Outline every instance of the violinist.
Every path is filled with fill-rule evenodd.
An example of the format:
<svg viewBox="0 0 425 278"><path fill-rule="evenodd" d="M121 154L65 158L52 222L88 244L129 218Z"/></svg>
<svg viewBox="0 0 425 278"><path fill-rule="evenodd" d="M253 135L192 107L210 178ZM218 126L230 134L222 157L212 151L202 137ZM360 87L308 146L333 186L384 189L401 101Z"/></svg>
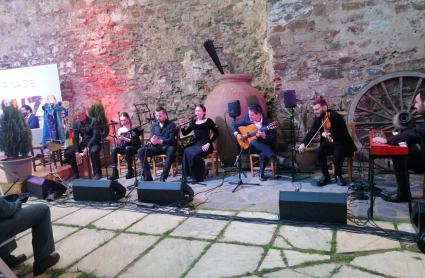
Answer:
<svg viewBox="0 0 425 278"><path fill-rule="evenodd" d="M117 154L125 155L128 169L126 176L126 179L130 179L134 177L134 169L132 168L132 164L133 155L141 146L140 136L142 131L136 128L132 129L131 125L131 121L128 113L123 112L120 117L120 122L121 126L118 130L117 135L118 133L117 142L118 146L112 148L112 153L111 155L113 171L111 176L108 178L111 180L115 180L119 178L119 175L117 167Z"/></svg>
<svg viewBox="0 0 425 278"><path fill-rule="evenodd" d="M317 181L317 186L322 186L331 183L327 163L326 156L333 155L333 162L335 166L335 176L336 182L340 187L345 185L342 175L342 168L344 157L349 156L353 156L357 149L348 131L343 117L335 111L328 109L328 106L325 100L320 99L313 102L313 111L316 117L315 118L311 129L305 136L302 143L299 148L299 152L302 154L317 132L320 132L320 145L316 152L323 176Z"/></svg>

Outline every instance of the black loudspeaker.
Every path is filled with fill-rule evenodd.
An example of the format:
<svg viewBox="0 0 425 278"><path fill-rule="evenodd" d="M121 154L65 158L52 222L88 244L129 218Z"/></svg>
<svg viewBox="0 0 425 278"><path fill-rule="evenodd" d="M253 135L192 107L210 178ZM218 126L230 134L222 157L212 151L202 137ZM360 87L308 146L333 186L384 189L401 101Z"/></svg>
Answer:
<svg viewBox="0 0 425 278"><path fill-rule="evenodd" d="M188 203L193 200L194 192L192 188L188 184L184 183L176 182L148 182L142 181L138 183L137 193L138 191L138 200L141 202L152 203L166 205L170 205L172 204L177 205L180 203Z"/></svg>
<svg viewBox="0 0 425 278"><path fill-rule="evenodd" d="M416 232L420 235L425 232L425 203L421 202L414 202L413 205L411 215L411 222Z"/></svg>
<svg viewBox="0 0 425 278"><path fill-rule="evenodd" d="M49 196L47 195L54 193L59 196L65 193L67 189L65 186L55 181L34 176L30 175L23 181L23 183L26 189L26 192L28 192L33 196L38 198L39 199L45 199Z"/></svg>
<svg viewBox="0 0 425 278"><path fill-rule="evenodd" d="M294 108L296 105L296 94L295 90L287 90L283 92L284 99L284 103L286 108Z"/></svg>
<svg viewBox="0 0 425 278"><path fill-rule="evenodd" d="M73 192L74 200L79 201L115 201L120 199L124 197L126 192L126 188L116 181L104 180L97 180L79 179L75 179L73 186Z"/></svg>
<svg viewBox="0 0 425 278"><path fill-rule="evenodd" d="M239 100L235 100L235 101L228 102L228 108L229 116L232 117L236 117L240 116L241 113L240 102Z"/></svg>
<svg viewBox="0 0 425 278"><path fill-rule="evenodd" d="M280 191L279 200L280 219L299 221L324 222L347 224L347 195L344 193L332 193L308 192Z"/></svg>

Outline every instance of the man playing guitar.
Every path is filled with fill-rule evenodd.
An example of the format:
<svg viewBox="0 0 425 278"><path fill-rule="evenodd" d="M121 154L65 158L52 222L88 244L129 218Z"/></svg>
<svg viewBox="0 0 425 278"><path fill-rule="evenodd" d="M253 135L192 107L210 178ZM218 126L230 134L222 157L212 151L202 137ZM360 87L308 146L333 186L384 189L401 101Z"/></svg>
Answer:
<svg viewBox="0 0 425 278"><path fill-rule="evenodd" d="M273 147L275 140L275 135L274 131L268 130L264 131L259 131L256 135L257 139L252 140L249 146L249 153L260 154L259 162L260 164L260 173L259 178L261 182L267 180L264 174L264 170L270 158L273 157L277 160L279 164L283 164L284 158L274 153ZM273 120L262 115L262 107L258 104L253 104L248 107L248 114L245 115L243 119L236 121L231 124L232 131L238 140L247 140L247 134L242 134L238 131L238 127L244 126L255 125L259 129L267 126L273 122Z"/></svg>

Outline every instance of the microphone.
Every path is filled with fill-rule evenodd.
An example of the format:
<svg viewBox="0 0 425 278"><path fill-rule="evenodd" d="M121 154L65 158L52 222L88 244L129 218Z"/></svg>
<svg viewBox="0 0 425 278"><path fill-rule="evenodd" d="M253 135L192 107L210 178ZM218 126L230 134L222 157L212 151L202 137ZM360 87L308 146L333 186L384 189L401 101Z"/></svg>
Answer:
<svg viewBox="0 0 425 278"><path fill-rule="evenodd" d="M197 115L195 114L193 115L188 119L193 119L197 117Z"/></svg>
<svg viewBox="0 0 425 278"><path fill-rule="evenodd" d="M177 119L175 118L173 119L168 120L171 122L177 121Z"/></svg>
<svg viewBox="0 0 425 278"><path fill-rule="evenodd" d="M107 126L120 124L117 122L112 122L114 121L111 122L107 124L105 125Z"/></svg>
<svg viewBox="0 0 425 278"><path fill-rule="evenodd" d="M145 118L146 121L153 121L157 118L154 117L152 118Z"/></svg>

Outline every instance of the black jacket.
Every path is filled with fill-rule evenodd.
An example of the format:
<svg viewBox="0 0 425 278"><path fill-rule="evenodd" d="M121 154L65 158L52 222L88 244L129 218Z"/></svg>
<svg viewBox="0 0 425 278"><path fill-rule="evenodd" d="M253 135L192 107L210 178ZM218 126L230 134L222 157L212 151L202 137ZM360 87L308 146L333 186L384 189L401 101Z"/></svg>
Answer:
<svg viewBox="0 0 425 278"><path fill-rule="evenodd" d="M395 145L401 142L406 142L410 144L420 144L422 153L425 154L425 122L418 125L418 126L400 133L394 136L387 138L387 140L390 145Z"/></svg>
<svg viewBox="0 0 425 278"><path fill-rule="evenodd" d="M354 153L357 149L347 129L346 124L342 116L338 113L332 110L328 109L328 112L330 112L330 116L329 118L331 125L330 131L331 137L335 142L346 146L349 153ZM313 124L310 130L306 135L303 141L304 144L307 145L313 137L319 128L322 124L322 117L315 117ZM325 138L320 134L324 132L324 128L323 126L319 132L320 136L320 143L326 142L326 138Z"/></svg>
<svg viewBox="0 0 425 278"><path fill-rule="evenodd" d="M163 140L163 144L158 146L162 148L162 146L166 147L171 146L175 146L176 143L175 138L176 125L172 122L171 122L167 119L166 119L163 127L160 126L158 122L153 123L151 127L151 137L155 135L160 139Z"/></svg>
<svg viewBox="0 0 425 278"><path fill-rule="evenodd" d="M91 148L95 145L100 146L100 136L98 128L98 123L96 119L87 116L87 120L83 123L80 121L76 121L73 126L73 147L75 152L80 152L80 144L85 146L82 147L87 147ZM80 142L80 134L83 140Z"/></svg>

